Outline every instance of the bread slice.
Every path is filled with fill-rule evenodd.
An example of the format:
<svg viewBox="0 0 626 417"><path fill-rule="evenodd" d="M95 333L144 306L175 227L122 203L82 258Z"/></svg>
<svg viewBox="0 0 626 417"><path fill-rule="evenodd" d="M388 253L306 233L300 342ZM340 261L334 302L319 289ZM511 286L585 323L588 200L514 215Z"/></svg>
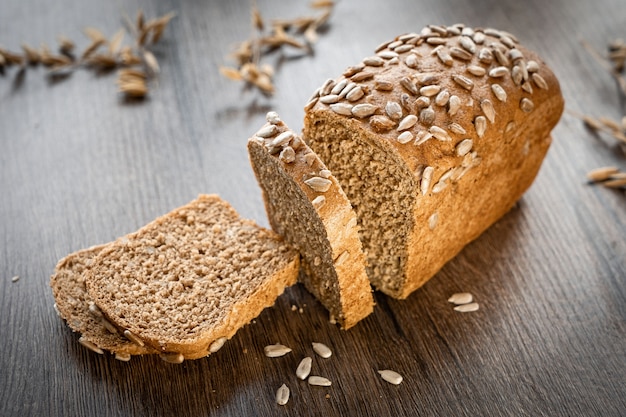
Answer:
<svg viewBox="0 0 626 417"><path fill-rule="evenodd" d="M425 27L421 32L402 35L382 45L368 58L345 71L343 75L324 84L307 105L303 137L336 176L357 213L361 239L367 256L369 277L376 288L394 297L404 298L423 284L466 245L507 212L533 182L551 142L550 132L561 116L564 104L558 81L547 65L533 52L523 47L512 34L492 29L475 29L461 25Z"/></svg>
<svg viewBox="0 0 626 417"><path fill-rule="evenodd" d="M119 333L116 327L106 320L87 292L85 285L85 272L93 263L94 259L107 245L98 245L72 253L59 261L51 278L50 283L55 300L55 307L60 317L64 319L72 330L81 334L79 342L87 347L99 353L105 350L114 354L117 359L128 360L133 355L156 353L154 349L134 343Z"/></svg>
<svg viewBox="0 0 626 417"><path fill-rule="evenodd" d="M241 219L232 207L215 195L200 195L197 199L155 220L137 231L117 240L102 249L86 272L87 291L107 319L121 329L126 336L158 350L163 359L174 362L202 357L215 351L240 328L259 315L264 308L272 305L286 287L296 282L299 265L298 253L273 232L262 228L251 221Z"/></svg>
<svg viewBox="0 0 626 417"><path fill-rule="evenodd" d="M358 236L356 216L345 194L332 174L310 148L274 114L268 114L268 120L274 121L265 125L247 143L251 163L264 196L265 205L272 228L298 250L302 257L303 273L300 278L306 287L329 311L331 315L344 329L348 329L373 311L373 300L370 284L365 271L365 256Z"/></svg>

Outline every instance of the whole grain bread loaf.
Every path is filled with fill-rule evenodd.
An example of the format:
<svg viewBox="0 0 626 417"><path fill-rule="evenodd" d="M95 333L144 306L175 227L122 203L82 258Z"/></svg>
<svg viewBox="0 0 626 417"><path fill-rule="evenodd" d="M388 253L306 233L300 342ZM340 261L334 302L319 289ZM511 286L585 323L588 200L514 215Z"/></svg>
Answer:
<svg viewBox="0 0 626 417"><path fill-rule="evenodd" d="M332 174L323 163L300 138L282 122L276 113L270 112L267 117L268 121L247 143L250 160L263 194L266 210L272 228L298 250L302 257L302 273L300 279L308 290L328 309L331 315L344 329L348 329L373 311L373 300L369 280L365 271L365 258L358 235L356 216L345 194Z"/></svg>
<svg viewBox="0 0 626 417"><path fill-rule="evenodd" d="M404 298L423 284L466 245L507 212L533 182L551 142L550 133L562 114L564 103L556 76L536 54L522 46L514 36L504 31L455 26L430 26L419 32L400 36L379 46L372 55L319 88L307 105L303 138L336 176L357 214L361 240L367 256L369 278L376 288L394 297Z"/></svg>
<svg viewBox="0 0 626 417"><path fill-rule="evenodd" d="M88 294L85 285L85 273L91 266L95 258L107 245L98 245L72 253L59 261L51 278L50 283L55 300L55 307L60 317L64 319L73 331L81 334L79 342L97 353L101 353L105 350L111 352L118 359L126 361L133 355L156 353L158 351L146 346L141 346L129 340L120 333L117 328L107 320Z"/></svg>
<svg viewBox="0 0 626 417"><path fill-rule="evenodd" d="M137 231L115 241L102 248L84 274L87 292L109 322L115 325L130 340L157 350L165 361L175 362L202 357L215 351L240 328L259 315L264 308L272 305L286 287L296 282L299 266L299 254L273 232L262 228L251 221L241 219L232 207L215 195L200 195L197 199L155 220Z"/></svg>

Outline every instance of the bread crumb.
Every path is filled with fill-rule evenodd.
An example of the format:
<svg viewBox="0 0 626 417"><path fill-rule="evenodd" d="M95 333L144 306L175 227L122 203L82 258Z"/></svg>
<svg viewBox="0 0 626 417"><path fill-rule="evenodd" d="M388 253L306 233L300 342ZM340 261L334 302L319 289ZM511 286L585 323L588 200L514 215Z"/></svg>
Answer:
<svg viewBox="0 0 626 417"><path fill-rule="evenodd" d="M327 393L325 396L326 399L329 399L330 398L330 394Z"/></svg>
<svg viewBox="0 0 626 417"><path fill-rule="evenodd" d="M297 306L296 305L292 305L291 307L291 311L295 311L297 310Z"/></svg>

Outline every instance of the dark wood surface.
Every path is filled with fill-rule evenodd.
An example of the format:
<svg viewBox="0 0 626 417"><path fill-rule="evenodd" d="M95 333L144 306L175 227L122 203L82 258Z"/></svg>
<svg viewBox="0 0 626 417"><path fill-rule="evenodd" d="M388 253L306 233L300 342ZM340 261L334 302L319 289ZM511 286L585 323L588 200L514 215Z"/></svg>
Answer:
<svg viewBox="0 0 626 417"><path fill-rule="evenodd" d="M626 10L623 0L489 1L424 0L340 1L312 56L299 57L295 50L271 59L282 62L276 77L277 94L270 100L219 77L218 70L231 46L251 34L248 1L168 1L25 0L0 2L0 44L17 51L21 42L52 44L60 32L87 46L80 29L89 24L111 35L120 27L120 16L143 8L148 16L178 12L155 51L163 71L148 101L125 104L115 92L115 75L80 70L65 80L50 83L42 68L29 68L21 78L14 67L0 76L0 416L275 416L279 415L432 416L626 416L626 195L586 184L585 172L605 164L626 168L624 156L607 138L594 138L579 121L566 114L554 132L554 143L535 183L516 208L474 242L421 289L402 302L377 294L375 313L347 333L330 324L323 308L300 286L289 289L274 306L244 328L218 353L208 358L172 366L155 357L134 358L127 364L87 351L55 313L48 281L57 260L73 251L121 236L203 193L218 193L243 215L267 226L260 193L247 160L245 141L263 123L265 112L274 108L296 131L302 127L303 105L316 86L369 55L380 42L431 23L463 23L507 29L548 60L561 82L568 110L620 119L622 113L615 83L579 45L582 38L602 50L610 39L626 36ZM311 387L296 379L294 371L301 357L312 354L311 341L326 342L335 354L329 359L314 358L314 372L334 381L330 388ZM258 0L265 17L292 17L311 13L305 1ZM471 291L482 308L477 313L455 313L446 298L456 291ZM284 358L268 359L261 353L264 345L280 342L294 349ZM405 381L397 387L382 381L376 370L387 368L401 372ZM285 382L291 389L291 399L285 408L274 404L275 390Z"/></svg>

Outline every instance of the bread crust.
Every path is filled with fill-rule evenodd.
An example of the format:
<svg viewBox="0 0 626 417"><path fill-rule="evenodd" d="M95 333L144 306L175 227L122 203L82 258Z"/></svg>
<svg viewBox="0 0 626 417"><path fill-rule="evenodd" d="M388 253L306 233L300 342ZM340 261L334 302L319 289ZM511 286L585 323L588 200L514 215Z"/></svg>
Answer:
<svg viewBox="0 0 626 417"><path fill-rule="evenodd" d="M522 46L513 35L491 29L473 29L458 25L448 28L431 26L416 34L402 35L382 45L375 56L365 60L319 90L307 106L303 136L312 149L320 155L335 173L340 158L325 150L330 142L324 129L329 126L336 132L344 132L338 140L352 139L369 152L382 154L406 179L400 191L412 200L410 213L405 213L409 230L399 251L404 254L401 275L392 278L392 286L380 278L371 279L379 289L394 297L404 298L422 285L469 242L478 236L511 208L533 181L551 142L550 132L561 116L564 104L557 78L537 54ZM336 99L337 86L353 83L364 93L358 99L350 101L350 94ZM352 180L349 174L337 175L343 186ZM343 188L352 200L349 186ZM460 144L468 139L469 149ZM424 180L427 167L430 180ZM378 260L369 257L370 265Z"/></svg>

